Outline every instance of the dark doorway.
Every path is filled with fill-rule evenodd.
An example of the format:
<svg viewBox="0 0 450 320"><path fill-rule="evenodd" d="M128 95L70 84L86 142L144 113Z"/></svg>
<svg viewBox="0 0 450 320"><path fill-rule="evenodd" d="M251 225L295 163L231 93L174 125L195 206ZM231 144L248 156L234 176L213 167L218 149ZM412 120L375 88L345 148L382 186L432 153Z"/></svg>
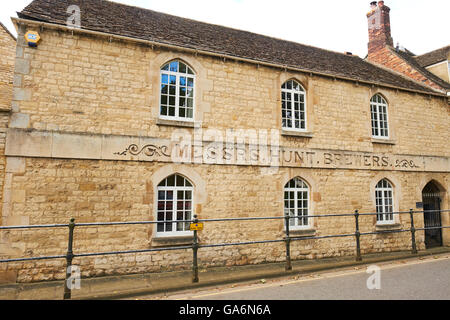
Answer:
<svg viewBox="0 0 450 320"><path fill-rule="evenodd" d="M429 182L425 187L422 192L423 203L424 217L424 224L425 228L434 228L432 229L425 230L425 244L427 249L434 247L442 246L442 229L437 228L441 226L441 213L438 211L441 210L441 194L439 189L434 182Z"/></svg>

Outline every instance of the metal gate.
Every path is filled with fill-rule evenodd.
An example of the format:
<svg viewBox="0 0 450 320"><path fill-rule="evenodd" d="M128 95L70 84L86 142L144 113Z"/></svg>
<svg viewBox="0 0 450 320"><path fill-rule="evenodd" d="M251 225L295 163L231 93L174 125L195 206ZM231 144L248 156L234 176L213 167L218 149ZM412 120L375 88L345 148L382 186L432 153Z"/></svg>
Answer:
<svg viewBox="0 0 450 320"><path fill-rule="evenodd" d="M441 221L441 203L441 194L436 186L431 182L423 189L422 196L423 200L424 218L424 227L432 229L425 229L425 242L426 248L430 248L440 246L442 246L442 229L439 228L442 226Z"/></svg>

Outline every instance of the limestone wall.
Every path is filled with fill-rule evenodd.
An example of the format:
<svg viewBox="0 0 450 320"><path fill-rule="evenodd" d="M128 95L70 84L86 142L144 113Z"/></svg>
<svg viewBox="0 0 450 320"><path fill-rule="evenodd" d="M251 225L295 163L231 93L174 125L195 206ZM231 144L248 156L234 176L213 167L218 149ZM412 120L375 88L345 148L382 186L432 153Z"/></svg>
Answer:
<svg viewBox="0 0 450 320"><path fill-rule="evenodd" d="M413 208L420 202L422 189L432 179L448 191L450 184L448 165L449 109L446 99L379 87L331 79L198 55L166 50L162 48L48 29L39 30L42 40L37 48L28 48L20 35L30 29L22 26L19 29L12 115L9 134L3 206L3 225L68 223L72 216L78 222L134 221L155 220L155 188L160 181L171 174L179 173L191 180L194 186L194 209L201 219L213 218L283 216L283 186L294 177L302 177L310 187L311 214L375 212L374 188L379 179L388 178L394 186L395 209L403 211ZM120 155L111 156L113 149L122 152L134 141L150 141L170 138L178 126L158 121L160 66L174 58L184 59L196 72L195 119L203 129L278 129L279 144L285 148L315 149L409 157L428 156L434 161L429 171L417 165L407 170L393 166L384 168L332 166L280 166L271 171L260 166L227 164L180 164ZM74 248L75 253L153 248L190 243L189 239L163 241L155 237L154 226L125 226L76 228ZM192 251L171 252L75 259L74 263L80 265L83 276L92 276L190 268ZM0 257L36 256L66 254L67 228L1 232ZM201 244L229 242L282 239L284 235L282 219L255 222L210 222L200 234ZM251 264L284 260L284 243L199 250L200 266ZM281 132L280 91L283 82L292 78L299 80L307 91L308 133L300 137ZM64 259L29 263L0 264L0 273L20 282L60 279L64 278ZM355 254L355 245L353 237L293 242L292 259L308 259ZM371 139L370 99L375 92L384 95L389 104L390 140L383 143ZM362 253L410 249L409 232L389 235L363 236ZM354 217L314 219L309 235L354 233ZM361 232L377 230L375 217L361 217ZM95 146L109 140L110 157L103 158ZM399 217L397 228L409 228L409 215ZM417 236L419 249L424 249L424 235L419 232ZM14 137L21 130L27 134L27 143ZM442 209L448 209L449 199L446 193ZM449 225L449 213L443 215L443 223ZM423 216L416 219L416 226L423 226ZM193 134L193 127L182 127Z"/></svg>
<svg viewBox="0 0 450 320"><path fill-rule="evenodd" d="M11 107L12 90L13 86L14 62L16 46L16 41L8 31L4 27L0 22L0 203L2 203L5 166L6 159L4 155L5 147L6 132L8 125ZM2 222L2 214L0 213L0 225ZM0 212L1 212L2 209L0 205Z"/></svg>
<svg viewBox="0 0 450 320"><path fill-rule="evenodd" d="M448 61L444 61L438 64L427 67L427 71L428 70L442 79L448 82L450 82L450 76L449 65L449 61L447 60Z"/></svg>
<svg viewBox="0 0 450 320"><path fill-rule="evenodd" d="M201 123L203 128L215 129L281 129L281 98L280 89L283 82L291 78L297 79L307 89L307 131L312 134L312 138L303 138L283 136L280 141L282 145L298 147L400 153L408 154L449 156L449 149L441 147L447 143L449 108L444 99L400 91L323 78L307 74L286 72L284 70L231 61L180 52L168 51L162 48L108 40L104 38L46 30L40 33L42 39L38 48L28 48L19 36L18 63L17 79L14 101L16 108L11 127L30 128L42 130L168 138L177 127L158 124L160 67L172 59L179 58L190 64L196 73L195 121ZM383 94L389 104L389 124L394 145L374 144L371 139L370 98L376 93ZM22 33L31 28L23 28Z"/></svg>
<svg viewBox="0 0 450 320"><path fill-rule="evenodd" d="M396 210L407 211L420 201L423 184L432 179L448 187L450 174L399 172L375 172L359 170L287 169L282 167L275 175L264 175L258 167L244 166L175 165L145 162L38 159L12 158L7 172L11 190L10 224L65 224L73 217L78 222L141 221L155 220L154 187L155 176L179 172L184 173L197 184L193 187L205 189L195 198L196 212L201 219L240 217L270 217L283 215L283 186L290 179L300 175L311 187L311 214L351 213L357 208L362 212L375 212L373 187L384 176L394 183ZM166 243L155 239L154 226L78 227L75 231L74 252L79 253L156 248L161 246L191 243L190 240ZM82 274L86 276L168 270L176 268L191 268L192 250L170 252L138 254L90 258L75 258L74 263L81 266ZM2 257L36 256L66 254L68 228L4 232ZM199 232L200 243L204 244L279 239L284 237L283 220L244 222L207 222L203 231ZM216 265L234 265L285 260L284 243L207 249L200 249L199 254L201 267ZM355 241L353 237L292 242L292 259L320 258L355 254ZM17 281L33 281L63 278L65 259L44 262L8 263L8 271L17 270ZM402 250L408 250L411 245L409 232L403 233L362 237L362 253ZM313 236L354 233L354 217L335 217L331 218L313 218ZM376 231L375 216L363 216L360 222L362 232ZM409 215L402 215L398 221L403 228L409 228ZM417 232L418 249L424 249L424 233ZM417 215L416 227L423 226L423 217ZM450 223L447 213L442 223Z"/></svg>
<svg viewBox="0 0 450 320"><path fill-rule="evenodd" d="M0 110L10 110L11 108L12 85L13 81L14 63L16 41L3 26L4 25L0 24Z"/></svg>

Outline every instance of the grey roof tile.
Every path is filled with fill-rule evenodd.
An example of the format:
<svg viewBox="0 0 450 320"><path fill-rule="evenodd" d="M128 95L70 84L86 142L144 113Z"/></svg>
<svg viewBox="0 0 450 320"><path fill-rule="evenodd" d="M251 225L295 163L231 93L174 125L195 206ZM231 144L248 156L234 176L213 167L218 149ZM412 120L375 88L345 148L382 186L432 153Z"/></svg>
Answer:
<svg viewBox="0 0 450 320"><path fill-rule="evenodd" d="M352 56L284 40L226 27L201 22L136 7L125 5L104 0L35 0L17 15L21 18L30 19L65 25L70 14L66 12L69 5L78 5L81 10L81 24L84 29L147 40L227 55L296 68L329 75L374 83L378 83L413 90L437 93L431 88L424 86L390 71L378 67L356 56Z"/></svg>

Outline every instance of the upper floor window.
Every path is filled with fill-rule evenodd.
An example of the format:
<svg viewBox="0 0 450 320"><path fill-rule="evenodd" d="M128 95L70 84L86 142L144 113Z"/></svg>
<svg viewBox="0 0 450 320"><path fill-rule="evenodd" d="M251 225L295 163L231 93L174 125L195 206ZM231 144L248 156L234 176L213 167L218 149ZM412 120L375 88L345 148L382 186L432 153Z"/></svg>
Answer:
<svg viewBox="0 0 450 320"><path fill-rule="evenodd" d="M161 85L160 108L160 118L185 121L192 121L194 113L194 90L195 74L191 68L181 61L176 60L168 63L161 68Z"/></svg>
<svg viewBox="0 0 450 320"><path fill-rule="evenodd" d="M376 209L377 215L377 223L381 224L386 223L394 223L394 217L393 213L394 209L393 198L393 188L390 182L386 179L381 179L383 180L379 181L375 188Z"/></svg>
<svg viewBox="0 0 450 320"><path fill-rule="evenodd" d="M375 138L389 138L388 119L388 106L386 101L381 95L377 94L372 97L370 104L371 108L372 135Z"/></svg>
<svg viewBox="0 0 450 320"><path fill-rule="evenodd" d="M290 220L289 226L294 228L302 228L309 227L310 223L310 218L308 218L309 210L309 189L307 184L300 178L296 177L287 183L284 188L284 209L285 215L294 216L296 217Z"/></svg>
<svg viewBox="0 0 450 320"><path fill-rule="evenodd" d="M284 129L304 131L306 130L306 110L305 91L301 85L294 80L289 80L282 85L282 128Z"/></svg>
<svg viewBox="0 0 450 320"><path fill-rule="evenodd" d="M158 193L157 221L165 221L165 223L157 223L157 233L167 235L177 235L190 234L190 222L180 222L180 221L192 219L193 195L193 187L190 181L180 175L175 174L166 178L159 184L157 189Z"/></svg>

